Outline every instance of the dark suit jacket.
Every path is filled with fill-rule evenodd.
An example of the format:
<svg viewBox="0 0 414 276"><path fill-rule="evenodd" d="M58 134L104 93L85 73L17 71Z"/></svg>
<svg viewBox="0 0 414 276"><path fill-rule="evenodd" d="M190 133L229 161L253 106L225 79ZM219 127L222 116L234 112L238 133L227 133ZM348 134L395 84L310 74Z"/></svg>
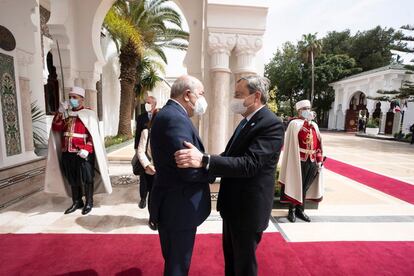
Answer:
<svg viewBox="0 0 414 276"><path fill-rule="evenodd" d="M204 169L179 169L176 164L174 157L174 153L178 150L185 148L183 142L187 141L191 143L201 151L204 152L204 148L195 128L184 109L175 102L170 100L158 113L154 121L151 131L151 149L156 171L152 192L150 206L150 213L153 220L158 223L160 227L164 227L177 230L193 228L201 224L208 216L211 210L210 193L208 181L208 172Z"/></svg>
<svg viewBox="0 0 414 276"><path fill-rule="evenodd" d="M209 168L209 173L215 176L221 176L221 183L218 197L217 210L220 211L222 218L243 230L250 230L258 232L264 231L267 227L273 203L275 180L275 170L279 157L284 138L284 129L281 120L272 112L266 107L262 107L248 122L234 141L234 135L230 140L224 152L219 156L211 156Z"/></svg>
<svg viewBox="0 0 414 276"><path fill-rule="evenodd" d="M149 120L148 116L148 112L145 112L137 116L136 123L136 129L135 136L134 149L137 149L140 139L141 133L143 129L147 129L148 127Z"/></svg>

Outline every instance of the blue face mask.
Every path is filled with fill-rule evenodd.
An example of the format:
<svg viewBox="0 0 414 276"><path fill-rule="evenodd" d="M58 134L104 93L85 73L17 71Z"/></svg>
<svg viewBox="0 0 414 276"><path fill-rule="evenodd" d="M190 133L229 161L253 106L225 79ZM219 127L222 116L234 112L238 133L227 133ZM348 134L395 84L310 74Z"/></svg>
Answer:
<svg viewBox="0 0 414 276"><path fill-rule="evenodd" d="M78 108L79 106L79 100L77 99L70 99L70 104L72 107L73 108Z"/></svg>
<svg viewBox="0 0 414 276"><path fill-rule="evenodd" d="M310 121L314 119L314 113L312 111L308 110L304 110L301 112L301 116L306 120Z"/></svg>

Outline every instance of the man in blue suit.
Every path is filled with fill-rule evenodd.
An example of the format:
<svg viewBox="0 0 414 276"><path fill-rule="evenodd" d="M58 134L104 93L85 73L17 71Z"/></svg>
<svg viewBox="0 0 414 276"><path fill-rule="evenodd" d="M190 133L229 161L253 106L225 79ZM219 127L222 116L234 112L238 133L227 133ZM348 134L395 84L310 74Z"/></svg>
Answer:
<svg viewBox="0 0 414 276"><path fill-rule="evenodd" d="M225 276L256 276L258 269L256 257L256 250L261 240L263 231L267 228L272 209L275 181L275 172L284 138L284 130L282 122L274 113L267 108L269 81L265 78L258 76L249 76L242 78L236 82L234 97L231 101L230 107L234 113L241 114L244 118L234 132L223 153L219 155L209 155L202 152L189 143L185 143L188 149L179 150L176 154L176 160L179 168L206 168L212 176L221 177L220 187L217 204L217 209L223 219L223 249L225 261Z"/></svg>
<svg viewBox="0 0 414 276"><path fill-rule="evenodd" d="M184 141L191 142L200 152L204 152L204 148L200 138L190 119L194 115L201 115L206 111L207 103L203 95L204 91L202 83L197 79L191 76L182 76L177 79L171 88L171 99L167 102L166 106L159 111L152 127L150 139L151 149L156 171L153 187L150 208L150 212L152 219L158 226L160 240L164 261L164 275L188 275L197 227L207 218L211 210L210 194L207 170L203 168L189 168L181 169L177 167L173 154L178 150L185 148Z"/></svg>

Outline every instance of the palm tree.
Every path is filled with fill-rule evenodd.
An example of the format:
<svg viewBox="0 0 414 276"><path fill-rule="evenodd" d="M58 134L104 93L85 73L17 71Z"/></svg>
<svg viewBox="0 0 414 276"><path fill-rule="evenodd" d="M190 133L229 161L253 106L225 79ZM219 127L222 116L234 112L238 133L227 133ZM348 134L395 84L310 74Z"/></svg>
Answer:
<svg viewBox="0 0 414 276"><path fill-rule="evenodd" d="M322 49L322 41L317 39L316 35L318 34L316 32L315 34L311 34L303 35L302 41L299 42L299 47L302 54L303 58L307 63L311 63L311 88L310 101L313 102L314 98L314 80L315 82L314 72L315 68L314 63L315 58L321 53Z"/></svg>
<svg viewBox="0 0 414 276"><path fill-rule="evenodd" d="M143 57L137 67L136 81L134 97L134 101L137 102L142 98L146 91L150 91L155 88L158 82L162 80L160 73L164 75L165 73L164 63L160 62L157 58L155 52L151 51L145 51ZM131 116L135 110L135 114L140 114L139 105L133 105L131 111Z"/></svg>
<svg viewBox="0 0 414 276"><path fill-rule="evenodd" d="M103 26L115 42L120 53L119 57L120 67L121 98L120 105L120 114L118 130L118 136L126 136L131 137L131 125L130 127L131 113L135 97L134 89L137 81L137 71L148 50L156 54L167 64L167 59L164 52L164 48L170 48L182 50L186 50L188 47L189 34L182 30L182 23L180 15L171 7L165 4L170 0L117 0L105 17Z"/></svg>

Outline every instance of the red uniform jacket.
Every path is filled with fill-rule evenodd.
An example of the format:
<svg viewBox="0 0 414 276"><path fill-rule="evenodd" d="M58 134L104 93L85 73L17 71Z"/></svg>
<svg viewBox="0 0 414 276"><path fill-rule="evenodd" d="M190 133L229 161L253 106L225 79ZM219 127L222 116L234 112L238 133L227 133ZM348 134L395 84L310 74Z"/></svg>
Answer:
<svg viewBox="0 0 414 276"><path fill-rule="evenodd" d="M86 150L90 153L93 153L93 143L92 138L89 132L85 126L80 119L76 116L70 116L64 120L59 113L55 115L52 124L52 131L62 132L62 152L78 152L82 149Z"/></svg>
<svg viewBox="0 0 414 276"><path fill-rule="evenodd" d="M316 131L312 124L307 121L305 121L301 129L298 134L300 157L301 161L306 161L309 157L312 162L322 162L323 158L322 154L321 143L319 139Z"/></svg>

